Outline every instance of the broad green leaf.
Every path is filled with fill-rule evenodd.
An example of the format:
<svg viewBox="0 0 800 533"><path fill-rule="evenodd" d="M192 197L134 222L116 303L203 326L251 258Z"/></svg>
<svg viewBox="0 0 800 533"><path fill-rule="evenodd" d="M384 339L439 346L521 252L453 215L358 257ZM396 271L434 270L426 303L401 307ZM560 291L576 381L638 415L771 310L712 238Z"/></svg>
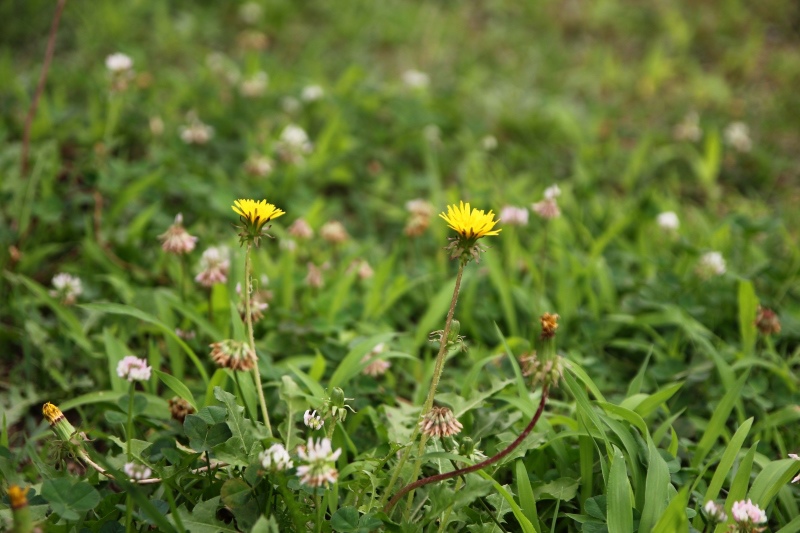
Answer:
<svg viewBox="0 0 800 533"><path fill-rule="evenodd" d="M515 501L512 495L484 471L481 470L476 473L487 480L491 481L495 489L503 498L511 508L512 512L525 533L539 533L539 528L538 524L533 524L525 515Z"/></svg>
<svg viewBox="0 0 800 533"><path fill-rule="evenodd" d="M238 533L238 529L221 521L216 518L216 512L220 505L220 497L218 496L197 504L190 514L183 505L178 510L182 524L190 533ZM169 517L174 524L175 517L171 515Z"/></svg>
<svg viewBox="0 0 800 533"><path fill-rule="evenodd" d="M253 434L251 423L247 422L242 415L243 408L237 404L235 396L218 387L215 390L215 397L224 404L228 412L227 419L228 426L234 439L241 443L242 450L246 456L252 450L253 444L256 440Z"/></svg>
<svg viewBox="0 0 800 533"><path fill-rule="evenodd" d="M794 459L789 458L773 461L766 465L756 477L747 496L762 509L766 509L771 503L773 499L781 488L787 484L797 473L800 468L800 462Z"/></svg>
<svg viewBox="0 0 800 533"><path fill-rule="evenodd" d="M758 442L755 442L741 460L729 490L725 503L725 509L729 516L733 503L744 499L747 493L752 471L753 462L757 447Z"/></svg>
<svg viewBox="0 0 800 533"><path fill-rule="evenodd" d="M66 520L73 521L81 519L87 511L94 509L101 501L100 493L89 484L83 481L77 481L71 478L56 478L43 481L41 496L47 500L54 512Z"/></svg>
<svg viewBox="0 0 800 533"><path fill-rule="evenodd" d="M683 382L679 383L675 383L667 386L652 394L632 409L643 417L647 417L662 404L671 398L682 386Z"/></svg>

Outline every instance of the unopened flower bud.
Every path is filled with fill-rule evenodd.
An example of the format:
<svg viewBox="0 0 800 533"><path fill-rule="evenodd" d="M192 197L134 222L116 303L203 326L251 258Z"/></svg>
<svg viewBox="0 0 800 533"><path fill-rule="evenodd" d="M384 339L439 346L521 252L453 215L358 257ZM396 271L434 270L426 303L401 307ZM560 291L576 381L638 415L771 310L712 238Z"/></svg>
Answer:
<svg viewBox="0 0 800 533"><path fill-rule="evenodd" d="M422 433L430 437L445 437L454 435L460 432L463 426L455 417L450 409L446 407L433 407L423 418L419 423Z"/></svg>
<svg viewBox="0 0 800 533"><path fill-rule="evenodd" d="M51 428L59 439L65 442L69 442L77 431L74 427L66 418L58 407L49 402L44 404L42 412L45 418L49 423Z"/></svg>

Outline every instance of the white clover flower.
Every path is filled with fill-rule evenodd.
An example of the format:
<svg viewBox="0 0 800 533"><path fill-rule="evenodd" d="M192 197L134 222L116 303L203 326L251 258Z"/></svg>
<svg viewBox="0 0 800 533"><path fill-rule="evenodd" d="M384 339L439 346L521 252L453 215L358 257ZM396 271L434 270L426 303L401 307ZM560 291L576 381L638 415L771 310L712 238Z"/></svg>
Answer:
<svg viewBox="0 0 800 533"><path fill-rule="evenodd" d="M223 245L219 247L211 247L205 250L202 255L199 263L200 271L195 278L195 281L201 285L208 288L216 284L222 284L227 282L230 265L229 253L229 249Z"/></svg>
<svg viewBox="0 0 800 533"><path fill-rule="evenodd" d="M326 486L330 483L335 483L338 478L338 472L335 466L335 462L341 454L341 449L332 450L330 438L322 438L315 443L313 439L309 439L307 446L300 446L297 451L299 458L305 463L301 466L297 467L297 473L300 478L300 482L311 487L317 487Z"/></svg>
<svg viewBox="0 0 800 533"><path fill-rule="evenodd" d="M152 470L145 465L132 462L124 463L123 471L130 479L135 480L141 480L149 478L152 474Z"/></svg>
<svg viewBox="0 0 800 533"><path fill-rule="evenodd" d="M752 142L749 133L749 128L744 122L733 122L727 126L724 132L724 136L726 143L732 146L739 152L749 152L752 148Z"/></svg>
<svg viewBox="0 0 800 533"><path fill-rule="evenodd" d="M316 410L312 411L311 410L307 410L304 415L304 424L308 427L314 430L317 430L322 428L324 424L324 420L322 420L320 416L316 414Z"/></svg>
<svg viewBox="0 0 800 533"><path fill-rule="evenodd" d="M531 205L532 210L540 217L547 220L557 218L562 214L555 199L546 199Z"/></svg>
<svg viewBox="0 0 800 533"><path fill-rule="evenodd" d="M264 451L258 456L264 469L276 471L282 471L293 467L293 463L288 452L282 444L275 444Z"/></svg>
<svg viewBox="0 0 800 533"><path fill-rule="evenodd" d="M673 130L673 137L679 141L689 141L696 142L702 137L702 130L699 124L699 115L694 111L690 111L683 119Z"/></svg>
<svg viewBox="0 0 800 533"><path fill-rule="evenodd" d="M301 99L305 102L312 102L316 101L320 99L324 96L324 91L322 87L318 85L310 85L303 88L301 94Z"/></svg>
<svg viewBox="0 0 800 533"><path fill-rule="evenodd" d="M260 71L242 81L239 88L242 95L249 98L253 98L262 96L265 93L268 86L269 79L266 72Z"/></svg>
<svg viewBox="0 0 800 533"><path fill-rule="evenodd" d="M133 68L133 62L131 58L125 54L121 53L115 53L106 57L105 64L107 69L114 73L120 73L128 71Z"/></svg>
<svg viewBox="0 0 800 533"><path fill-rule="evenodd" d="M491 135L487 135L481 139L481 147L486 151L492 151L496 149L498 145L498 141L495 137Z"/></svg>
<svg viewBox="0 0 800 533"><path fill-rule="evenodd" d="M247 24L255 24L259 22L263 14L263 9L259 3L250 1L243 4L239 7L238 14L240 19Z"/></svg>
<svg viewBox="0 0 800 533"><path fill-rule="evenodd" d="M146 360L138 358L132 354L123 358L117 365L117 373L120 378L126 379L130 382L137 381L145 381L150 380L152 368L148 366Z"/></svg>
<svg viewBox="0 0 800 533"><path fill-rule="evenodd" d="M332 244L339 244L346 241L349 237L345 227L341 222L334 220L325 223L320 229L320 234L323 239Z"/></svg>
<svg viewBox="0 0 800 533"><path fill-rule="evenodd" d="M274 161L268 157L256 154L254 154L249 157L245 163L245 169L248 174L257 177L267 177L274 171Z"/></svg>
<svg viewBox="0 0 800 533"><path fill-rule="evenodd" d="M281 107L284 112L288 114L293 114L297 112L301 108L301 104L299 100L292 96L287 96L281 99Z"/></svg>
<svg viewBox="0 0 800 533"><path fill-rule="evenodd" d="M433 124L429 124L423 128L423 135L425 139L429 142L436 143L440 141L441 134L441 130L438 126Z"/></svg>
<svg viewBox="0 0 800 533"><path fill-rule="evenodd" d="M766 513L749 499L734 502L731 510L733 518L737 522L747 524L758 524L765 523L767 519Z"/></svg>
<svg viewBox="0 0 800 533"><path fill-rule="evenodd" d="M178 213L175 218L174 223L168 228L166 232L158 237L162 242L162 248L165 252L179 255L186 254L192 251L195 247L198 237L190 235L185 229L183 225L183 218L181 213Z"/></svg>
<svg viewBox="0 0 800 533"><path fill-rule="evenodd" d="M411 69L403 72L402 77L403 83L407 86L413 89L421 89L425 88L429 85L430 81L428 74L425 73L418 70Z"/></svg>
<svg viewBox="0 0 800 533"><path fill-rule="evenodd" d="M528 224L529 216L528 210L524 207L519 207L508 205L502 208L499 215L499 221L504 224L511 225L523 226Z"/></svg>
<svg viewBox="0 0 800 533"><path fill-rule="evenodd" d="M676 213L671 211L669 211L660 213L657 217L657 223L663 230L670 231L676 231L679 227L679 219Z"/></svg>
<svg viewBox="0 0 800 533"><path fill-rule="evenodd" d="M554 184L547 188L546 188L543 195L546 200L554 200L561 195L561 190L557 184Z"/></svg>
<svg viewBox="0 0 800 533"><path fill-rule="evenodd" d="M52 297L57 298L65 305L70 305L74 304L83 291L81 279L76 276L73 276L67 273L59 273L54 276L52 280L53 289L49 293Z"/></svg>
<svg viewBox="0 0 800 533"><path fill-rule="evenodd" d="M726 272L726 263L721 253L720 252L712 251L704 254L700 259L698 263L697 270L698 274L703 277L720 276Z"/></svg>
<svg viewBox="0 0 800 533"><path fill-rule="evenodd" d="M724 507L715 503L713 500L709 500L705 505L703 509L707 517L712 520L716 522L724 522L727 520L727 516L724 511Z"/></svg>
<svg viewBox="0 0 800 533"><path fill-rule="evenodd" d="M313 146L309 139L308 135L304 129L294 124L289 124L283 130L280 135L277 145L278 152L283 159L292 163L301 163L303 160L303 155L312 152Z"/></svg>
<svg viewBox="0 0 800 533"><path fill-rule="evenodd" d="M214 128L203 123L194 112L190 112L187 116L189 124L185 126L181 126L179 130L180 136L184 143L202 145L208 143L214 135Z"/></svg>
<svg viewBox="0 0 800 533"><path fill-rule="evenodd" d="M362 370L363 374L375 377L385 374L387 370L391 367L391 363L389 361L380 359L375 359ZM387 350L385 343L379 343L360 360L364 363Z"/></svg>

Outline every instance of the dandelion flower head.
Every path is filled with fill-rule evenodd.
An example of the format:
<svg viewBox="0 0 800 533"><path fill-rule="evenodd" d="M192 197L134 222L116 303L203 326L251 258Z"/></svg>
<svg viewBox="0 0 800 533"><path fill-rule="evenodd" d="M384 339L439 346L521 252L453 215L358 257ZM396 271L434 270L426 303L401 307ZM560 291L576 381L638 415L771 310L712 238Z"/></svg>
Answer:
<svg viewBox="0 0 800 533"><path fill-rule="evenodd" d="M498 221L494 219L494 214L491 210L487 213L483 210L472 208L469 203L465 204L462 200L457 207L455 204L447 206L447 213L440 213L439 216L447 222L449 227L454 230L466 239L477 239L485 236L498 235L501 229L493 229Z"/></svg>

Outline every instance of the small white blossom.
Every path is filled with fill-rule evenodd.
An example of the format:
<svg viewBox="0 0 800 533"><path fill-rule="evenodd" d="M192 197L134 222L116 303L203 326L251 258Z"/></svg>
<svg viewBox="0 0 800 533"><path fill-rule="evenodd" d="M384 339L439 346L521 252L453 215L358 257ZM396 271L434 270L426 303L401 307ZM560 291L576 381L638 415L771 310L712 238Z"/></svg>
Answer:
<svg viewBox="0 0 800 533"><path fill-rule="evenodd" d="M499 219L502 224L513 225L523 226L528 224L529 216L528 210L524 207L519 207L508 205L502 208L499 215Z"/></svg>
<svg viewBox="0 0 800 533"><path fill-rule="evenodd" d="M263 9L259 3L250 1L243 4L239 7L238 14L240 19L247 24L255 24L259 22L263 14Z"/></svg>
<svg viewBox="0 0 800 533"><path fill-rule="evenodd" d="M673 130L673 137L679 141L689 141L696 142L702 137L702 130L699 124L699 117L696 111L690 111L683 119Z"/></svg>
<svg viewBox="0 0 800 533"><path fill-rule="evenodd" d="M281 106L284 112L288 114L293 114L299 110L301 106L300 101L296 98L292 96L285 96L281 101Z"/></svg>
<svg viewBox="0 0 800 533"><path fill-rule="evenodd" d="M724 132L724 137L726 142L740 152L749 152L752 148L752 142L749 133L749 128L744 122L733 122L727 126Z"/></svg>
<svg viewBox="0 0 800 533"><path fill-rule="evenodd" d="M71 305L75 303L77 299L83 292L81 279L66 273L59 273L54 276L52 280L53 290L49 291L51 296L60 300L63 305Z"/></svg>
<svg viewBox="0 0 800 533"><path fill-rule="evenodd" d="M285 127L280 136L277 146L278 152L283 159L292 163L301 163L303 160L303 155L311 152L313 147L305 130L297 125L291 124Z"/></svg>
<svg viewBox="0 0 800 533"><path fill-rule="evenodd" d="M245 169L249 175L257 177L265 177L271 174L274 169L274 165L273 160L268 157L256 154L249 157L245 163Z"/></svg>
<svg viewBox="0 0 800 533"><path fill-rule="evenodd" d="M305 463L301 466L297 467L297 474L301 477L300 482L311 487L317 487L326 486L330 483L335 483L338 478L338 472L335 466L335 462L341 454L341 449L332 450L330 438L322 438L315 443L313 439L309 439L307 446L300 446L297 451L299 458Z"/></svg>
<svg viewBox="0 0 800 533"><path fill-rule="evenodd" d="M275 444L263 451L259 456L263 468L269 470L282 471L293 467L293 463L288 452L282 444Z"/></svg>
<svg viewBox="0 0 800 533"><path fill-rule="evenodd" d="M385 343L378 343L371 351L364 355L361 362L364 363L374 358L376 358L362 370L363 374L375 377L385 374L387 370L391 367L391 363L389 361L381 359L375 357L386 350L386 346Z"/></svg>
<svg viewBox="0 0 800 533"><path fill-rule="evenodd" d="M318 85L310 85L303 88L301 94L301 99L305 102L312 102L316 101L320 99L324 96L324 91L322 87Z"/></svg>
<svg viewBox="0 0 800 533"><path fill-rule="evenodd" d="M789 457L796 460L800 460L800 456L796 454L791 453L787 455L789 456ZM797 483L800 479L800 474L797 475L797 476L792 479L791 483Z"/></svg>
<svg viewBox="0 0 800 533"><path fill-rule="evenodd" d="M715 275L720 276L726 272L726 263L721 253L720 252L712 251L704 254L700 259L698 263L697 270L700 275L707 278Z"/></svg>
<svg viewBox="0 0 800 533"><path fill-rule="evenodd" d="M496 149L498 145L498 141L495 137L491 135L487 135L481 139L481 144L482 148L486 151L492 151Z"/></svg>
<svg viewBox="0 0 800 533"><path fill-rule="evenodd" d="M715 503L713 500L709 500L704 507L704 511L707 517L712 520L716 522L724 522L727 520L727 516L724 511L724 507Z"/></svg>
<svg viewBox="0 0 800 533"><path fill-rule="evenodd" d="M200 271L195 278L196 282L205 287L209 288L216 284L222 284L227 282L230 265L229 252L228 248L224 246L218 247L210 247L203 252L199 265Z"/></svg>
<svg viewBox="0 0 800 533"><path fill-rule="evenodd" d="M261 97L266 91L269 79L266 72L261 71L241 81L239 89L242 95L249 98Z"/></svg>
<svg viewBox="0 0 800 533"><path fill-rule="evenodd" d="M187 116L189 124L185 126L181 126L179 130L180 136L184 143L202 145L208 143L214 135L214 128L205 124L198 118L194 112L190 112Z"/></svg>
<svg viewBox="0 0 800 533"><path fill-rule="evenodd" d="M130 355L123 358L117 365L117 373L120 378L126 379L130 382L137 381L145 381L150 380L152 368L147 365L147 361L132 355Z"/></svg>
<svg viewBox="0 0 800 533"><path fill-rule="evenodd" d="M426 88L429 84L430 80L428 74L414 69L406 70L402 75L402 79L405 85L413 89L419 89Z"/></svg>
<svg viewBox="0 0 800 533"><path fill-rule="evenodd" d="M106 57L105 64L108 70L114 73L119 73L129 71L133 66L133 62L131 58L125 54L121 53L115 53Z"/></svg>
<svg viewBox="0 0 800 533"><path fill-rule="evenodd" d="M546 200L554 200L561 195L561 190L557 184L554 184L547 188L546 188L543 195Z"/></svg>
<svg viewBox="0 0 800 533"><path fill-rule="evenodd" d="M679 227L679 219L676 213L671 211L669 211L660 213L657 217L657 223L663 230L670 231L676 231Z"/></svg>
<svg viewBox="0 0 800 533"><path fill-rule="evenodd" d="M152 470L145 465L132 462L128 462L123 466L123 470L126 475L131 479L136 480L141 480L149 478L152 474Z"/></svg>
<svg viewBox="0 0 800 533"><path fill-rule="evenodd" d="M312 429L317 430L323 427L324 423L320 416L316 414L316 410L312 411L311 410L307 410L304 415L304 424Z"/></svg>

